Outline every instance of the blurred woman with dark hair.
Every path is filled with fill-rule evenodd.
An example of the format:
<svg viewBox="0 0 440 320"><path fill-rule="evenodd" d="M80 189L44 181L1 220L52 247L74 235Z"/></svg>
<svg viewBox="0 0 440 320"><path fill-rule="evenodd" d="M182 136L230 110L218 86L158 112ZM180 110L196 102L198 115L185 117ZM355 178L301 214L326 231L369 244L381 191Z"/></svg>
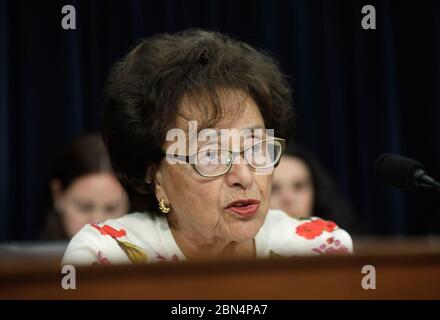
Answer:
<svg viewBox="0 0 440 320"><path fill-rule="evenodd" d="M280 161L279 165L274 171L274 175L271 198L271 207L275 209L281 209L293 217L298 218L308 218L312 216L316 216L334 221L342 227L350 230L353 226L353 215L350 206L339 193L331 177L313 155L302 147L298 145L292 145L286 151Z"/></svg>
<svg viewBox="0 0 440 320"><path fill-rule="evenodd" d="M55 166L55 171L50 183L50 188L52 199L52 205L48 213L42 234L42 238L46 240L54 240L69 239L74 235L85 225L89 223L99 222L120 217L128 212L128 199L121 185L113 174L109 158L100 134L93 133L79 137L66 148Z"/></svg>

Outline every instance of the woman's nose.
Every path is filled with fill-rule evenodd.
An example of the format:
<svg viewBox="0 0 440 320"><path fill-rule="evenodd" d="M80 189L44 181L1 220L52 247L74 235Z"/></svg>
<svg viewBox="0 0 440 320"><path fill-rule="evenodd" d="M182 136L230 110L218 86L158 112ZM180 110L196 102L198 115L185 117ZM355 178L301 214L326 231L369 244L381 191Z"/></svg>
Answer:
<svg viewBox="0 0 440 320"><path fill-rule="evenodd" d="M254 178L254 174L249 166L243 158L244 157L240 157L239 163L234 163L231 168L229 172L227 173L226 178L227 183L230 187L237 186L242 187L240 188L245 189L252 184Z"/></svg>
<svg viewBox="0 0 440 320"><path fill-rule="evenodd" d="M282 198L281 201L282 206L290 207L293 203L293 199L289 198Z"/></svg>
<svg viewBox="0 0 440 320"><path fill-rule="evenodd" d="M293 194L288 192L283 192L283 194L281 196L281 203L284 205L288 206L292 205L295 201L295 198Z"/></svg>
<svg viewBox="0 0 440 320"><path fill-rule="evenodd" d="M106 219L106 215L104 211L102 210L97 209L93 214L92 216L91 214L91 219L89 220L93 220L90 222L93 223L104 222Z"/></svg>

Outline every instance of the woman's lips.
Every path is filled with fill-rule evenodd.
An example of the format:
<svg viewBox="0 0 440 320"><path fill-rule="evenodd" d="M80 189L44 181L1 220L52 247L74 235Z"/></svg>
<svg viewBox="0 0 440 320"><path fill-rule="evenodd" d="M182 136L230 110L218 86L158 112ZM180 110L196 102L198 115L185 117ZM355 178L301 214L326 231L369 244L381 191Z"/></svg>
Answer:
<svg viewBox="0 0 440 320"><path fill-rule="evenodd" d="M260 200L250 199L242 199L233 202L229 204L226 208L226 209L231 211L236 214L243 217L250 217L256 214L258 210L260 204Z"/></svg>

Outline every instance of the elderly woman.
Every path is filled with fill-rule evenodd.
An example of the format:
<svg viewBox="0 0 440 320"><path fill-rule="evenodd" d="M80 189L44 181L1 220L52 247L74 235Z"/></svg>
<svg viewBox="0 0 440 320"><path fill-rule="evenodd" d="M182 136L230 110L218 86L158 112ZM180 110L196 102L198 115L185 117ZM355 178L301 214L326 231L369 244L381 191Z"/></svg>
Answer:
<svg viewBox="0 0 440 320"><path fill-rule="evenodd" d="M190 30L174 34L162 34L142 41L121 61L112 69L106 86L103 116L103 135L115 173L127 192L133 213L104 223L86 225L71 241L64 256L63 264L105 264L195 260L221 258L241 258L302 255L352 251L351 237L332 222L314 218L299 221L278 210L269 210L273 168L277 165L292 127L291 90L275 63L267 56L248 45L220 34L198 30Z"/></svg>

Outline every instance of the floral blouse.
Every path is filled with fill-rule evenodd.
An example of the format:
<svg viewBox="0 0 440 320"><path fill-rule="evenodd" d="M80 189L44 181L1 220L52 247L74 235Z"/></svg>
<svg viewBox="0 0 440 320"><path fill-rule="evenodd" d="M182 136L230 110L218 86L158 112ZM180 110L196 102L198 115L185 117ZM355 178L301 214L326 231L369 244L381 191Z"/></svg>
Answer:
<svg viewBox="0 0 440 320"><path fill-rule="evenodd" d="M130 263L151 263L169 261L185 261L186 258L175 241L165 216L149 213L132 213L117 219L98 224L90 224L83 227L71 240L64 255L62 264L81 265L88 265L95 264L104 265ZM300 220L290 217L281 210L269 210L265 221L255 238L256 254L258 258L276 257L280 256L284 257L308 255L343 253L352 253L353 247L350 235L332 222L315 217Z"/></svg>

